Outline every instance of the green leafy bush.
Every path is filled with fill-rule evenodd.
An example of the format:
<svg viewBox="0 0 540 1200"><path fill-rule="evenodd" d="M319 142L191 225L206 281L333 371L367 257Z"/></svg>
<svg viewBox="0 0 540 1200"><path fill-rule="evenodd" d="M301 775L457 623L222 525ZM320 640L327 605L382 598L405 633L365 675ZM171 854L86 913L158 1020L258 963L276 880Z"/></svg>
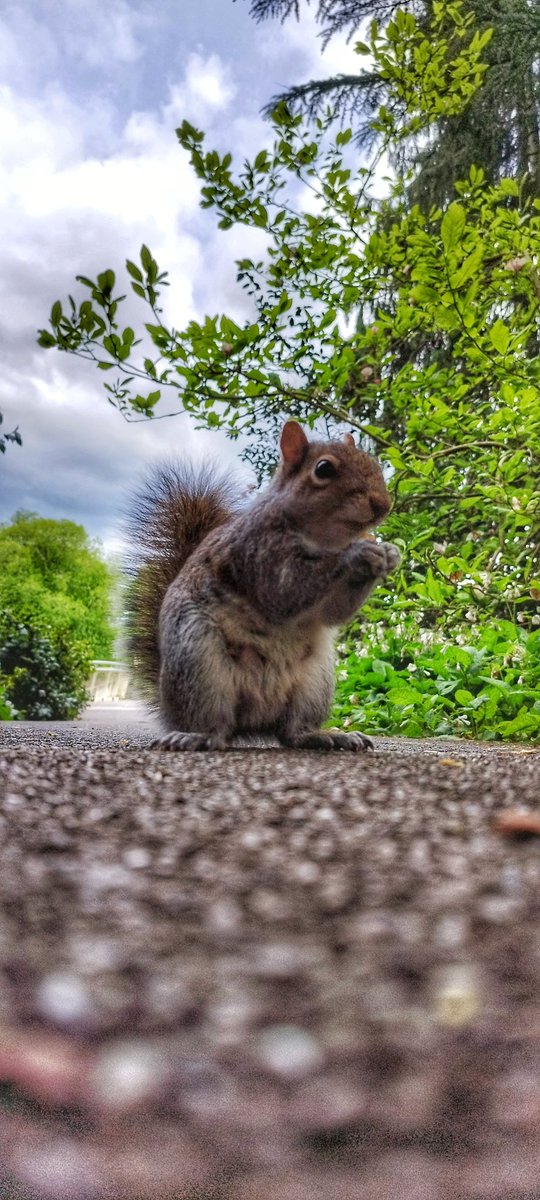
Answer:
<svg viewBox="0 0 540 1200"><path fill-rule="evenodd" d="M86 683L90 669L90 658L87 648L82 644L64 639L50 631L48 635L41 630L18 621L9 613L0 613L0 678L3 682L0 692L0 715L5 719L11 717L39 720L65 720L77 716L86 702ZM4 718L2 706L7 712Z"/></svg>
<svg viewBox="0 0 540 1200"><path fill-rule="evenodd" d="M67 719L78 714L86 701L85 684L90 674L91 659L111 656L114 634L109 613L113 577L97 546L91 543L84 529L70 521L40 518L37 514L21 512L9 524L0 527L0 719L27 718L36 720Z"/></svg>
<svg viewBox="0 0 540 1200"><path fill-rule="evenodd" d="M346 727L363 729L368 732L416 737L427 736L456 736L490 740L510 739L516 741L540 739L540 631L528 634L511 622L502 620L472 636L466 627L449 641L426 630L420 631L411 620L405 619L379 634L367 624L356 624L346 641L341 644L337 694L333 719Z"/></svg>
<svg viewBox="0 0 540 1200"><path fill-rule="evenodd" d="M5 681L0 678L0 720L3 721L12 720L15 715L14 707L7 698Z"/></svg>
<svg viewBox="0 0 540 1200"><path fill-rule="evenodd" d="M19 621L47 631L52 630L64 639L85 643L93 658L110 658L113 647L114 634L110 617L110 604L113 579L112 572L101 556L99 546L92 543L83 527L71 521L42 518L35 513L18 512L10 523L0 526L0 609L8 610Z"/></svg>

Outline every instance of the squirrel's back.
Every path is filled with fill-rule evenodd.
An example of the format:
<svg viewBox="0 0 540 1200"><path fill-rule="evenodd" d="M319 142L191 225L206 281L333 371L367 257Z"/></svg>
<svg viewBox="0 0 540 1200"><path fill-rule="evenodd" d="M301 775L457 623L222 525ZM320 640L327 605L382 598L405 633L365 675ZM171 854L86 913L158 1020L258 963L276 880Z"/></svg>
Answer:
<svg viewBox="0 0 540 1200"><path fill-rule="evenodd" d="M146 698L156 704L159 678L159 614L167 590L195 549L211 531L227 522L239 508L239 486L229 475L220 474L212 464L196 466L187 462L172 461L152 470L134 495L127 514L126 528L129 544L126 568L130 579L128 611L128 647L138 681Z"/></svg>

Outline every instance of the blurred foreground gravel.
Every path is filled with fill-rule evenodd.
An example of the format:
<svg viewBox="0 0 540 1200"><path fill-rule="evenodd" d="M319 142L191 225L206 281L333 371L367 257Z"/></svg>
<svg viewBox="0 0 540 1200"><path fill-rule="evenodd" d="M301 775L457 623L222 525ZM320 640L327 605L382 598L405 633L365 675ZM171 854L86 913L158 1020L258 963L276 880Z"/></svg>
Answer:
<svg viewBox="0 0 540 1200"><path fill-rule="evenodd" d="M146 726L96 729L82 725L34 729L5 725L0 732L0 1195L3 1200L536 1200L540 1197L540 837L507 838L493 830L494 818L512 808L539 814L539 750L379 741L375 755L357 756L253 750L201 755L171 755L146 749Z"/></svg>

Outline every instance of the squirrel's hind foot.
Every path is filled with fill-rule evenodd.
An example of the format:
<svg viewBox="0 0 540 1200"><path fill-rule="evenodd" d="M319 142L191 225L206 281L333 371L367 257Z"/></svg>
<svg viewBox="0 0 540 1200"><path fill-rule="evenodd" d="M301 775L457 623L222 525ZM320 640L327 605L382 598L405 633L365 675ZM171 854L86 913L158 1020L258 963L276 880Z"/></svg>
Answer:
<svg viewBox="0 0 540 1200"><path fill-rule="evenodd" d="M150 749L158 749L176 752L187 751L201 751L222 750L227 748L229 742L222 735L175 731L172 731L155 739L150 745Z"/></svg>
<svg viewBox="0 0 540 1200"><path fill-rule="evenodd" d="M330 730L320 730L282 738L283 744L293 749L320 750L324 751L343 750L356 753L363 752L373 749L373 744L370 738L359 732L344 733Z"/></svg>

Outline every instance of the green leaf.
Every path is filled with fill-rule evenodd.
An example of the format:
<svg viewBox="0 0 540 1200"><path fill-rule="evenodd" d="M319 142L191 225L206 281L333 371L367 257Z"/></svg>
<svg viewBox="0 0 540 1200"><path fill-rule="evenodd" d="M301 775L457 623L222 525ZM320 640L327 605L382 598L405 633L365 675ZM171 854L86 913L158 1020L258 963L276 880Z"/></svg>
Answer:
<svg viewBox="0 0 540 1200"><path fill-rule="evenodd" d="M143 282L143 276L140 270L136 264L129 260L126 260L126 268L128 272L131 277L139 282Z"/></svg>
<svg viewBox="0 0 540 1200"><path fill-rule="evenodd" d="M457 202L452 202L442 219L441 224L441 235L444 247L448 251L458 246L461 240L466 224L466 216L464 208Z"/></svg>
<svg viewBox="0 0 540 1200"><path fill-rule="evenodd" d="M461 266L452 276L451 281L454 288L459 289L475 275L479 268L483 258L484 253L484 249L481 245L465 258Z"/></svg>
<svg viewBox="0 0 540 1200"><path fill-rule="evenodd" d="M510 337L510 333L508 328L503 321L499 318L489 331L489 336L492 344L499 354L505 354L508 348Z"/></svg>
<svg viewBox="0 0 540 1200"><path fill-rule="evenodd" d="M387 695L392 704L401 707L422 703L422 695L412 687L405 685L394 687L388 690Z"/></svg>
<svg viewBox="0 0 540 1200"><path fill-rule="evenodd" d="M56 345L56 340L54 336L49 332L45 330L41 330L37 339L39 345L44 348L51 348Z"/></svg>
<svg viewBox="0 0 540 1200"><path fill-rule="evenodd" d="M115 281L115 275L113 271L109 269L99 274L98 273L97 281L99 289L105 293L110 293L114 287Z"/></svg>
<svg viewBox="0 0 540 1200"><path fill-rule="evenodd" d="M503 194L510 196L517 197L519 196L519 185L516 179L510 178L504 178L499 181L499 186Z"/></svg>

